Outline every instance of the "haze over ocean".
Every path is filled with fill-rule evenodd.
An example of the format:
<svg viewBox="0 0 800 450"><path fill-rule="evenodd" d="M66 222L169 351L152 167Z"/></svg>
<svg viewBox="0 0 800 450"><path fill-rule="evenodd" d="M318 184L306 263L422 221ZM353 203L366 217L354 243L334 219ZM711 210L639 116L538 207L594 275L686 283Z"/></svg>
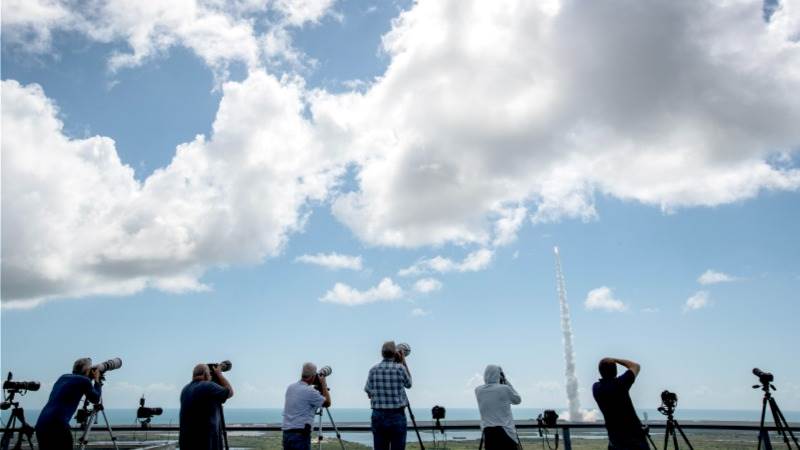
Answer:
<svg viewBox="0 0 800 450"><path fill-rule="evenodd" d="M0 371L17 379L42 381L42 389L20 398L29 415L43 406L53 384L79 357L122 358L123 368L109 373L103 401L122 422L142 395L172 416L195 363L232 359L229 418L271 421L305 360L332 367L333 413L360 418L369 404L363 390L368 369L379 360L383 340L410 343L411 402L423 419L435 403L466 416L475 413L475 392L487 364L500 364L524 399L517 418L533 417L545 406L567 410L567 387L553 249L558 246L566 282L579 405L586 410L597 408L590 391L602 356L639 361L643 370L630 394L641 412L655 407L664 388L679 394L678 418L754 420L761 401L752 367L774 372L778 405L792 418L800 411L800 297L800 39L799 0L604 1L284 0L149 2L106 0L88 6L63 0L3 0L2 5L2 221Z"/></svg>

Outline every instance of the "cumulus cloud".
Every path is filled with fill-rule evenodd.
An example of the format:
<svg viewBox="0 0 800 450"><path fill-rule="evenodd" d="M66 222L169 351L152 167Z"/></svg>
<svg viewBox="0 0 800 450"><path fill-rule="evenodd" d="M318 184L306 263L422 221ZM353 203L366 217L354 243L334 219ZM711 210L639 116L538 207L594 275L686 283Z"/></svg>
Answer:
<svg viewBox="0 0 800 450"><path fill-rule="evenodd" d="M710 305L710 300L709 295L707 291L699 291L687 299L684 308L684 312L687 312L704 308Z"/></svg>
<svg viewBox="0 0 800 450"><path fill-rule="evenodd" d="M585 308L591 310L603 310L613 312L618 312L627 310L627 306L620 300L615 298L611 289L605 286L603 286L592 290L590 290L584 303Z"/></svg>
<svg viewBox="0 0 800 450"><path fill-rule="evenodd" d="M182 46L191 50L219 75L225 75L229 65L235 62L242 63L251 68L256 68L273 58L281 58L286 62L298 63L303 57L293 48L287 28L317 22L332 10L333 0L246 0L231 2L196 0L178 0L166 2L111 0L92 0L88 4L63 0L9 0L3 3L2 27L5 40L28 51L40 53L51 49L52 34L57 31L70 31L77 32L94 41L104 43L126 43L128 51L115 50L109 57L108 66L112 70L141 65L146 60L163 54L173 47ZM259 30L254 26L257 21L262 25ZM266 20L270 14L277 19Z"/></svg>
<svg viewBox="0 0 800 450"><path fill-rule="evenodd" d="M382 279L379 284L365 291L360 291L343 283L336 283L332 289L326 292L324 296L319 299L322 302L338 304L348 306L357 306L372 303L386 301L391 301L399 299L403 296L403 291L401 287L394 283L389 277Z"/></svg>
<svg viewBox="0 0 800 450"><path fill-rule="evenodd" d="M507 212L525 206L536 223L571 218L594 221L599 215L594 199L598 194L655 206L668 213L689 207L722 205L755 196L770 189L796 191L800 186L800 170L794 165L777 162L774 157L781 152L796 154L800 137L800 97L800 41L800 9L796 2L783 2L768 23L762 19L761 1L716 2L683 0L636 4L625 1L593 2L560 1L547 3L523 1L470 2L452 1L419 2L401 14L383 40L383 48L392 60L386 72L363 93L320 95L313 108L318 121L338 130L356 152L358 189L336 198L332 212L367 243L395 246L504 242L515 224Z"/></svg>
<svg viewBox="0 0 800 450"><path fill-rule="evenodd" d="M699 276L697 280L700 284L704 285L708 285L729 282L737 281L738 278L725 273L716 271L709 269Z"/></svg>
<svg viewBox="0 0 800 450"><path fill-rule="evenodd" d="M362 256L356 256L344 255L333 252L329 254L318 253L313 255L305 254L295 258L295 261L304 263L318 265L333 270L342 269L357 270L362 270Z"/></svg>
<svg viewBox="0 0 800 450"><path fill-rule="evenodd" d="M324 152L302 112L301 87L290 79L279 80L258 70L241 83L226 83L211 137L199 135L192 141L179 146L171 163L138 183L131 168L120 162L112 139L99 136L75 140L64 135L55 105L37 85L23 86L12 80L2 81L2 206L2 298L4 307L29 307L52 297L74 297L94 294L125 295L150 287L176 292L209 289L198 280L209 266L257 262L280 253L290 233L301 229L307 216L306 202L323 200L342 169L331 152Z"/></svg>
<svg viewBox="0 0 800 450"><path fill-rule="evenodd" d="M486 248L471 252L460 262L440 256L420 260L408 268L402 269L398 272L398 276L410 276L433 272L441 273L458 272L474 272L486 269L490 264L494 256L494 251Z"/></svg>
<svg viewBox="0 0 800 450"><path fill-rule="evenodd" d="M414 290L421 293L428 293L437 291L442 288L442 283L438 280L434 278L424 278L417 280L414 284Z"/></svg>

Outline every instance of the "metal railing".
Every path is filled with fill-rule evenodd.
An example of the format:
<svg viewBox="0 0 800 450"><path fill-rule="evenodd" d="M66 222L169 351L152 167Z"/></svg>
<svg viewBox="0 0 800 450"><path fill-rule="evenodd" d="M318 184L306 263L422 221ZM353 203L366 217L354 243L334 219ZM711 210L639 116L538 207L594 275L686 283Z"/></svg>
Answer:
<svg viewBox="0 0 800 450"><path fill-rule="evenodd" d="M760 428L758 422L724 421L682 421L680 425L684 430L727 431L754 432L757 438ZM572 430L581 431L595 430L600 432L605 431L604 422L575 422L559 421L555 427L550 427L551 431L559 430L561 436L561 440L564 450L572 450ZM420 431L429 432L440 429L447 431L480 431L480 422L476 420L451 420L441 423L441 428L437 428L434 421L417 421ZM280 424L230 424L225 428L229 432L281 432ZM338 430L342 432L365 433L371 432L371 425L366 422L337 423ZM146 430L151 433L167 433L179 431L179 426L171 425L151 424ZM515 425L518 430L539 430L539 425L533 420L516 420ZM139 426L131 425L112 425L114 432L135 432L146 431ZM663 430L667 427L665 422L648 421L649 430ZM800 424L790 424L789 429L796 433L800 431ZM774 432L778 429L773 425L764 427L767 432ZM772 446L768 444L764 447L768 450L777 445L777 441ZM95 432L107 432L98 428ZM412 433L413 429L409 426L408 432ZM325 427L326 432L334 430ZM77 432L81 429L73 428Z"/></svg>

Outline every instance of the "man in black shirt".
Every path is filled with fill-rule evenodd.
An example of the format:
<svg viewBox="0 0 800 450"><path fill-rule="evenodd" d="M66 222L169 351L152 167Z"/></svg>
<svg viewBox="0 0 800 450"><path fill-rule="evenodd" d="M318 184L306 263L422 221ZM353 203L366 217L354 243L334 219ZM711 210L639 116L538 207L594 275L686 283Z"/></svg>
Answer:
<svg viewBox="0 0 800 450"><path fill-rule="evenodd" d="M233 396L233 389L217 365L213 368L215 377L219 384L211 380L211 373L207 364L199 364L194 368L192 381L183 388L180 399L181 404L180 415L179 448L183 450L221 450L223 446L221 423L221 405L229 398Z"/></svg>
<svg viewBox="0 0 800 450"><path fill-rule="evenodd" d="M600 380L593 385L593 396L604 417L609 441L609 450L649 450L644 430L632 403L629 392L640 370L640 365L628 360L612 358L603 358L599 364ZM624 366L627 370L617 378L617 364Z"/></svg>

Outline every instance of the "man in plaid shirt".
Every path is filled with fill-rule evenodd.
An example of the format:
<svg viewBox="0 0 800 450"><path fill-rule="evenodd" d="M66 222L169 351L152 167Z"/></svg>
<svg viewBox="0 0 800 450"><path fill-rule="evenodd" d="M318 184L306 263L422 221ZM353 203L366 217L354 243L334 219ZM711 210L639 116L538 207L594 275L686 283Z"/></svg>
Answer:
<svg viewBox="0 0 800 450"><path fill-rule="evenodd" d="M404 409L408 402L405 392L405 388L411 388L411 377L402 352L398 352L394 341L388 341L383 344L381 352L384 359L370 369L365 390L371 401L372 415L371 421L374 445L374 450L401 450L405 448L407 428L406 418Z"/></svg>

